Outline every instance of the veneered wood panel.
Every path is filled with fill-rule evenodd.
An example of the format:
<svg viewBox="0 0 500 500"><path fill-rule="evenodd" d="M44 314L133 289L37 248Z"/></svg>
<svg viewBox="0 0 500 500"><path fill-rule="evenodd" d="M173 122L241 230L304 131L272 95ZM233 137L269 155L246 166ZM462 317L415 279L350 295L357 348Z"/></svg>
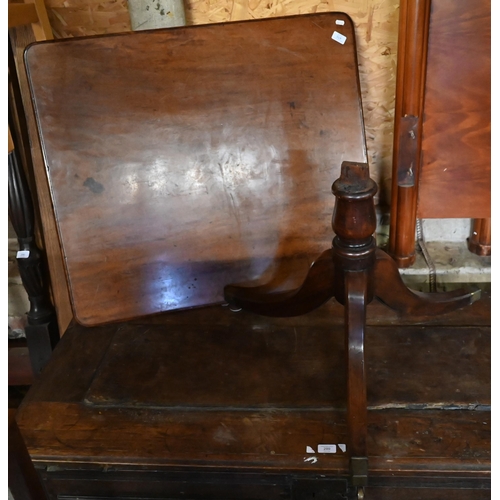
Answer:
<svg viewBox="0 0 500 500"><path fill-rule="evenodd" d="M173 29L59 41L32 46L27 53L27 65L76 317L88 325L221 301L225 283L278 276L285 266L300 279L314 258L330 244L332 235L330 224L334 198L330 190L343 160L367 162L353 25L345 14L329 14ZM345 44L336 43L331 37L336 30L347 36ZM339 19L345 20L342 28L334 23Z"/></svg>
<svg viewBox="0 0 500 500"><path fill-rule="evenodd" d="M267 324L256 330L240 322L238 335L228 335L226 327L207 325L200 329L180 328L167 333L161 325L131 326L124 325L116 332L85 396L86 403L98 406L166 407L203 408L229 407L241 409L292 408L344 408L346 396L344 333L342 328L316 327ZM433 328L417 327L401 329L392 327L368 328L366 341L368 405L374 407L405 407L410 404L439 407L454 406L467 407L469 400L489 405L489 361L485 356L479 366L477 352L487 354L490 341L489 328L461 329L440 327L438 336ZM447 384L440 383L435 373L446 373ZM243 334L246 349L238 349ZM457 353L453 358L445 357L444 352ZM416 355L416 351L425 352L425 356ZM123 373L123 365L128 367L127 373Z"/></svg>
<svg viewBox="0 0 500 500"><path fill-rule="evenodd" d="M491 111L490 84L491 60L490 29L491 21L489 0L434 0L431 5L422 146L422 158L418 199L418 218L489 218L491 201L490 115Z"/></svg>

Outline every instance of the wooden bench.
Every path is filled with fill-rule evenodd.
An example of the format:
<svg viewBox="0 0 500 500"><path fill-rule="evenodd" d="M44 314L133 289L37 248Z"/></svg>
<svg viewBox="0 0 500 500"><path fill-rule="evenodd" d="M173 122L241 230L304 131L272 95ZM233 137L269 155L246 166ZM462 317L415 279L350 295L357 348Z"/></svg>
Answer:
<svg viewBox="0 0 500 500"><path fill-rule="evenodd" d="M322 14L48 42L31 46L26 53L27 69L76 321L70 326L19 411L18 423L52 498L339 498L383 498L424 487L450 492L475 489L481 499L489 485L489 363L488 298L451 315L477 299L479 294L460 290L438 295L412 293L403 285L394 262L374 245L376 187L368 172L353 24L344 13ZM398 315L380 303L365 307L376 297L406 315Z"/></svg>

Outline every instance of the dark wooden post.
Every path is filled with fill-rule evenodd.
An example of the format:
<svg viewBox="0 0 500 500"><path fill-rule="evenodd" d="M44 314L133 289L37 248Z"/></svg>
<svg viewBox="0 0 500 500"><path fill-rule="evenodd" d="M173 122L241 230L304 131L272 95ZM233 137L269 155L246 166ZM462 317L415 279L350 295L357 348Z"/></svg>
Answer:
<svg viewBox="0 0 500 500"><path fill-rule="evenodd" d="M350 472L353 486L359 489L358 495L362 496L362 489L367 485L368 475L368 462L366 446L367 428L367 405L364 354L364 342L367 304L373 300L372 274L375 262L376 243L373 235L376 229L376 216L373 198L377 190L376 183L370 178L368 164L343 162L341 168L341 176L333 185L332 190L336 198L332 226L335 236L333 242L333 256L336 275L335 298L344 305L345 317L345 336L347 375L347 415L349 438Z"/></svg>
<svg viewBox="0 0 500 500"><path fill-rule="evenodd" d="M51 302L48 284L43 271L44 267L43 256L35 241L34 220L34 208L27 180L16 150L15 143L12 139L9 131L8 180L9 216L19 242L19 250L17 254L17 261L21 278L30 302L30 309L27 315L28 322L25 331L33 372L35 376L39 374L49 359L53 349L60 338L54 307Z"/></svg>

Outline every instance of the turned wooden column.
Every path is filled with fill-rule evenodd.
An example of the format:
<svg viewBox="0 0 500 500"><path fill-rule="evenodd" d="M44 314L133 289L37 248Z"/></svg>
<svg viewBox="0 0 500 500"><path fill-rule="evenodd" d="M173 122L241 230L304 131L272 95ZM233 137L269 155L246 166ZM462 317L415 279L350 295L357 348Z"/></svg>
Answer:
<svg viewBox="0 0 500 500"><path fill-rule="evenodd" d="M418 185L421 157L423 110L430 11L430 0L402 0L400 7L400 14L397 81L394 130L393 172L390 232L388 253L394 258L399 267L409 267L415 262L415 240L417 212Z"/></svg>
<svg viewBox="0 0 500 500"><path fill-rule="evenodd" d="M43 255L36 243L34 226L35 222L34 208L28 183L13 140L9 129L8 178L8 189L9 217L17 236L19 247L17 254L17 262L22 282L26 290L30 304L30 309L27 314L28 323L25 330L32 368L35 375L39 374L47 362L60 337L54 308L51 302L48 281L45 273Z"/></svg>
<svg viewBox="0 0 500 500"><path fill-rule="evenodd" d="M377 191L377 184L370 178L368 164L342 162L340 178L332 185L332 191L336 198L332 227L335 234L333 241L333 258L336 277L334 291L336 300L344 305L347 382L347 418L349 439L350 473L353 486L360 489L358 494L362 495L362 489L367 485L368 475L368 462L366 446L367 432L367 411L366 374L364 358L364 345L366 318L366 307L373 299L374 295L372 278L375 261L376 242L373 236L376 229L376 216L373 198Z"/></svg>

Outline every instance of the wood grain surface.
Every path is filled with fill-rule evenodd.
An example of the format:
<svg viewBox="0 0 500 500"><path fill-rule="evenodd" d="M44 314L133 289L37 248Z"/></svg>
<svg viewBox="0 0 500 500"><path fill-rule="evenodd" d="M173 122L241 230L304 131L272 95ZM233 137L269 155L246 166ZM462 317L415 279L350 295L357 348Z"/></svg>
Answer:
<svg viewBox="0 0 500 500"><path fill-rule="evenodd" d="M181 326L187 312L174 313L177 323L137 326L134 335L130 326L114 325L86 328L76 325L64 335L44 373L43 381L36 382L19 410L18 421L36 462L77 462L175 466L274 468L287 467L296 470L312 470L309 463L304 461L306 447L324 443L346 443L347 437L345 406L345 369L341 326L332 327L311 315L308 328L277 319L264 319L241 313L235 314L220 306L190 311L190 325ZM367 329L368 445L372 475L437 473L478 476L487 474L489 459L489 328L465 325L471 321L463 318L463 326L372 326ZM314 470L347 471L347 454L322 455ZM220 318L211 325L203 321L208 313Z"/></svg>
<svg viewBox="0 0 500 500"><path fill-rule="evenodd" d="M81 323L88 325L221 301L224 284L245 280L268 279L296 273L300 281L311 263L331 242L330 220L334 201L330 189L343 160L366 162L366 156L353 27L349 18L342 13L315 15L59 41L32 46L27 53L27 64L76 316ZM348 37L343 45L330 38L337 29ZM342 29L334 23L338 18L346 21Z"/></svg>
<svg viewBox="0 0 500 500"><path fill-rule="evenodd" d="M196 330L187 328L168 332L161 326L123 326L117 330L85 396L86 403L100 406L119 405L139 407L161 406L182 407L286 408L299 407L345 408L346 393L344 337L342 328L336 328L329 335L327 326L312 331L307 327L279 327L272 324L256 329L240 323L238 330L244 331L245 349L238 349L242 337L229 334L226 328L206 325ZM489 328L478 328L473 332L455 328L441 328L439 336L422 327L407 328L401 331L394 327L378 328L367 331L366 350L367 362L368 404L373 407L403 407L409 404L446 407L451 405L466 407L473 400L489 405L489 362L478 364L477 353L488 351ZM448 384L442 385L436 377L437 372L446 373ZM427 352L425 359L415 355L415 350ZM443 352L455 352L457 357L451 358L443 356ZM128 366L127 373L123 373L122 366Z"/></svg>
<svg viewBox="0 0 500 500"><path fill-rule="evenodd" d="M167 493L174 499L182 492L203 499L237 498L248 499L309 498L303 489L312 485L332 497L337 481L348 479L348 456L339 446L334 454L306 453L306 447L316 448L318 444L347 444L348 436L345 403L345 363L341 306L332 301L311 313L294 318L268 318L245 312L233 313L226 307L217 306L155 315L127 324L112 324L88 328L73 323L57 347L42 379L35 382L18 411L17 419L31 453L52 498L71 496L97 497L119 495L153 499ZM490 473L490 340L489 323L490 295L486 290L482 299L468 307L440 317L407 315L402 319L383 313L388 308L375 302L367 307L366 358L369 409L367 450L370 470L368 493L375 498L395 499L398 492L410 499L487 498Z"/></svg>
<svg viewBox="0 0 500 500"><path fill-rule="evenodd" d="M422 145L422 164L418 200L418 218L489 218L491 214L491 49L490 34L491 18L489 1L441 0L432 3L429 34Z"/></svg>

